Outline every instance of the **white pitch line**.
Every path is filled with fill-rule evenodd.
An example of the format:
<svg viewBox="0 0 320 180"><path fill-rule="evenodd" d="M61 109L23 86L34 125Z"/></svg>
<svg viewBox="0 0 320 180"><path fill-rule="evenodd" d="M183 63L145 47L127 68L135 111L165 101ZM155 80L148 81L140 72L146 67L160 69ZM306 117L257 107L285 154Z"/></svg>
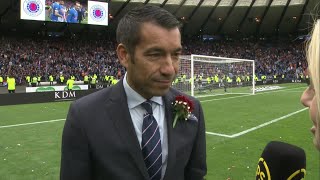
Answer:
<svg viewBox="0 0 320 180"><path fill-rule="evenodd" d="M216 101L228 99L232 99L237 98L249 96L254 96L251 94L248 95L236 96L223 98L215 99L203 100L199 102L207 102Z"/></svg>
<svg viewBox="0 0 320 180"><path fill-rule="evenodd" d="M210 132L206 132L206 134L208 134L218 136L224 137L231 138L239 137L240 136L248 133L252 131L254 131L260 128L267 126L271 124L279 121L294 115L304 111L308 109L309 108L304 108L302 109L301 109L297 111L290 113L286 115L272 120L267 122L254 127L238 133L230 135L217 133Z"/></svg>
<svg viewBox="0 0 320 180"><path fill-rule="evenodd" d="M2 128L7 128L21 126L32 125L37 124L48 123L60 121L64 121L66 119L58 119L54 120L42 121L29 123L17 124L12 125L0 126L0 130Z"/></svg>
<svg viewBox="0 0 320 180"><path fill-rule="evenodd" d="M271 124L287 118L294 115L304 111L308 109L309 108L304 108L302 109L301 109L297 111L290 113L286 115L272 120L267 122L254 127L238 133L232 135L231 134L232 138L238 137L242 135L246 134L252 131L254 131L260 128L267 126Z"/></svg>
<svg viewBox="0 0 320 180"><path fill-rule="evenodd" d="M206 134L208 134L218 136L230 138L232 138L232 136L230 135L223 134L210 132L206 132Z"/></svg>

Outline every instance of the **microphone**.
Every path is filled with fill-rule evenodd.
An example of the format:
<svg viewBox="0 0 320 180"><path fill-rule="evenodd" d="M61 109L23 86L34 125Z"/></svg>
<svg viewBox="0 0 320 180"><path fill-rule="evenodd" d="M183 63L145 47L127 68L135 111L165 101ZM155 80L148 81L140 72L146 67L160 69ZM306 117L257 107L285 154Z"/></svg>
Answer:
<svg viewBox="0 0 320 180"><path fill-rule="evenodd" d="M306 174L306 155L303 149L299 147L289 144L282 142L272 141L267 144L259 160L258 165L256 172L256 180L303 180Z"/></svg>

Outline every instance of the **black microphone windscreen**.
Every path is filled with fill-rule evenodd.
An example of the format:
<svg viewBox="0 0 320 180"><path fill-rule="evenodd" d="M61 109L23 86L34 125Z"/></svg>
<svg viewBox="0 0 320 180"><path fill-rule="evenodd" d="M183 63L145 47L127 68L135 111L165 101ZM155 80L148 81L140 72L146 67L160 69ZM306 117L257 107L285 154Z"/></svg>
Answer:
<svg viewBox="0 0 320 180"><path fill-rule="evenodd" d="M256 174L256 180L300 180L304 178L306 173L306 156L304 150L299 147L289 144L282 142L273 141L268 143L263 152L259 160L257 169Z"/></svg>

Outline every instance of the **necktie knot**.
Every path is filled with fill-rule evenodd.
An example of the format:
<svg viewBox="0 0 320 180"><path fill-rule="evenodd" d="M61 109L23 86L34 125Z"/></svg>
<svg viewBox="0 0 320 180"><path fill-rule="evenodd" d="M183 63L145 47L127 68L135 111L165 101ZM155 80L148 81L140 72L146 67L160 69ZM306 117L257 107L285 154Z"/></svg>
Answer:
<svg viewBox="0 0 320 180"><path fill-rule="evenodd" d="M152 115L153 114L152 105L152 101L150 100L148 100L146 101L141 104L143 108L147 111L148 114Z"/></svg>

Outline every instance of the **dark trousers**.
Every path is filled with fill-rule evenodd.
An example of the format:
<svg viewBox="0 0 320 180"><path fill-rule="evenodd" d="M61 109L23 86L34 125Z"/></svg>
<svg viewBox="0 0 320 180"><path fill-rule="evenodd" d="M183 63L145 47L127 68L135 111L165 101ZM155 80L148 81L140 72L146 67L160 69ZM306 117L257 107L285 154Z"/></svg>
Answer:
<svg viewBox="0 0 320 180"><path fill-rule="evenodd" d="M8 93L15 93L15 90L8 90Z"/></svg>

